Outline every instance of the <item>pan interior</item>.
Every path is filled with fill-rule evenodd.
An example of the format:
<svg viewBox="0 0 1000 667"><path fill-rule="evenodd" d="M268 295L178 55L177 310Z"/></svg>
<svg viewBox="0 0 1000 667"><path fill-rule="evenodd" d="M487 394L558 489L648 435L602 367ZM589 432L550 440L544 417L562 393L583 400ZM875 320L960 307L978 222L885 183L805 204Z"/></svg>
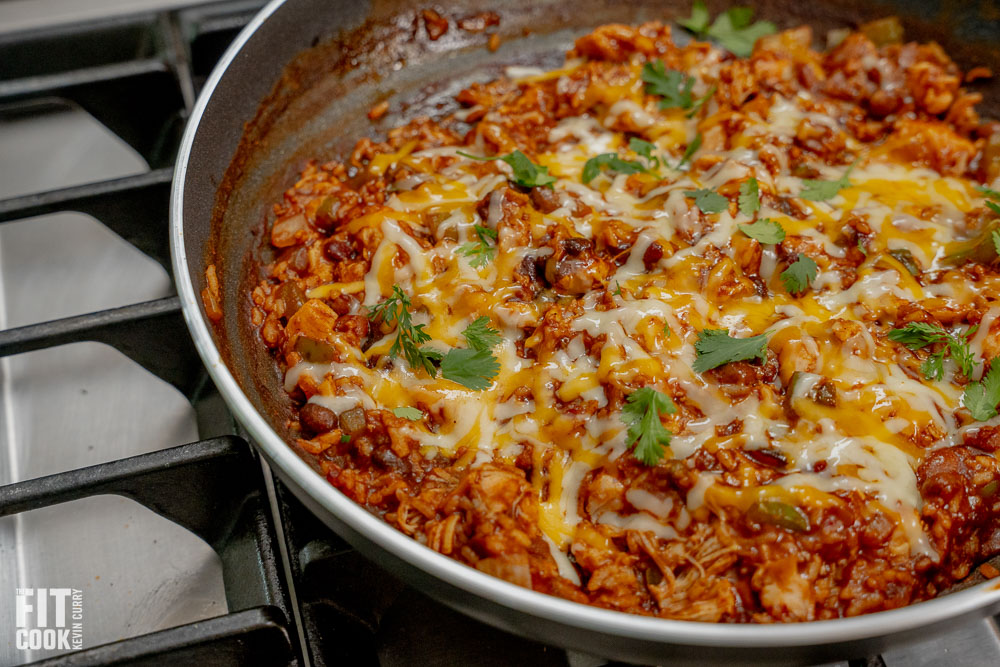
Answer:
<svg viewBox="0 0 1000 667"><path fill-rule="evenodd" d="M453 2L443 14L452 20L490 10L500 15L501 47L493 53L486 48L487 34L451 29L437 41L430 40L420 18L420 8L401 1L341 2L326 0L291 0L281 5L248 41L219 82L207 106L193 143L184 187L184 240L191 280L198 292L204 287L204 268L212 263L217 267L226 315L212 333L221 356L247 397L283 439L290 440L286 424L290 406L275 364L250 323L250 291L259 279L257 264L267 258L266 230L273 217L271 209L308 159L343 158L361 137L381 138L387 130L419 115L440 116L454 109L453 95L473 81L489 81L510 65L557 66L576 37L606 22L668 21L689 14L690 4L649 0L621 3L580 0L570 3L547 0L516 0L500 3L472 0ZM755 6L758 15L785 27L809 23L820 40L828 29L852 27L866 20L892 14L900 16L910 39L939 41L964 69L979 64L1000 72L1000 18L979 14L978 6L941 8L931 2L858 2L851 0L810 3L767 0L737 4ZM993 84L981 87L985 110L1000 102L1000 88ZM392 112L375 123L366 118L368 109L386 99ZM300 452L301 457L313 466L312 457ZM712 3L713 13L727 3Z"/></svg>

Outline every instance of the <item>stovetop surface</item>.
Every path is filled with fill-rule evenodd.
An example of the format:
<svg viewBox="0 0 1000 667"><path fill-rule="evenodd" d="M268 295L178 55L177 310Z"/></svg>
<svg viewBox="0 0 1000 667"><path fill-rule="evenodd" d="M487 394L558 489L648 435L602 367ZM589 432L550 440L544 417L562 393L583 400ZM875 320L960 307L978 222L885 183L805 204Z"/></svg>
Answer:
<svg viewBox="0 0 1000 667"><path fill-rule="evenodd" d="M0 3L0 484L0 525L0 665L19 665L60 656L65 650L19 650L13 641L15 588L70 587L83 591L85 649L132 638L94 656L94 665L115 658L141 662L147 651L179 651L169 655L218 664L241 664L248 655L288 664L447 665L605 665L606 661L524 640L471 620L402 585L333 535L264 470L240 439L209 440L179 451L170 447L233 431L233 424L204 380L188 340L167 347L167 355L138 351L130 343L171 337L182 325L165 263L166 207L170 166L183 118L212 63L261 1L222 2L204 7L178 0L8 1ZM879 656L846 661L838 665L1000 665L1000 635L990 619ZM252 499L247 507L230 507L233 518L206 517L206 501L227 496ZM72 74L81 70L105 76L104 88L82 87ZM214 481L234 465L250 471L240 483ZM44 493L25 480L62 473ZM31 325L75 316L84 317L45 331ZM126 7L154 12L125 20L114 18ZM193 653L213 641L236 643L204 653ZM54 37L24 30L56 24ZM231 520L236 538L215 528ZM70 471L111 462L103 468L76 474ZM89 495L100 488L128 495ZM178 471L164 478L164 461ZM109 316L87 315L120 307ZM180 43L184 58L170 57Z"/></svg>

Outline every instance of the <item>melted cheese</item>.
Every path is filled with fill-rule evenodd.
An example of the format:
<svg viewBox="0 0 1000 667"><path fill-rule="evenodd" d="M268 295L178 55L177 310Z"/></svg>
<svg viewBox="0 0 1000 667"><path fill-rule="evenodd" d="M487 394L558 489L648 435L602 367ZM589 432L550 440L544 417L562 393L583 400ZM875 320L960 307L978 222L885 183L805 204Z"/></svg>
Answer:
<svg viewBox="0 0 1000 667"><path fill-rule="evenodd" d="M765 205L760 212L824 255L819 276L807 293L791 296L781 285L783 264L773 246L764 245L756 274L770 292L763 298L754 290L731 297L708 289L716 266L741 266L734 238L749 218L732 210L704 216L685 191L703 188L732 192L751 175L769 192L797 197L803 180L791 174L785 150L803 122L840 129L839 120L811 109L807 98L774 96L764 117L750 112L743 132L731 138L731 150L702 150L716 160L705 173L677 167L681 152L699 130L699 120L644 102L635 81L612 91L602 114L565 118L548 132L549 149L533 157L555 176L559 208L545 214L532 209L524 229L506 221L504 188L512 169L501 162L488 169L444 146L415 152L413 143L374 159L369 169L379 175L402 163L413 172L389 198L385 209L350 223L353 229L368 226L382 234L367 274L360 281L322 285L308 292L310 299L363 293L363 305L374 306L398 284L413 298L415 323L424 325L438 351L465 345L460 332L478 316L487 316L505 339L494 351L502 369L488 390L475 392L386 358L394 336L391 332L348 363L297 364L285 376L289 390L308 375L320 389L310 400L338 412L351 407L418 405L436 416L435 428L416 422L404 429L428 457L459 457L473 467L494 459L510 462L529 446L536 461L531 480L540 497L539 524L562 576L580 582L566 554L582 520L674 540L696 513L749 504L772 494L799 504L836 502L835 492L859 491L895 515L914 553L936 557L920 522L921 500L914 471L925 451L959 442L962 430L954 416L963 389L950 365L945 382L929 382L914 376L876 331L874 320L891 321L900 306L930 298L959 301L973 297L954 277L922 285L887 251L905 248L926 271L943 268L944 246L964 231L965 214L982 203L967 181L896 162L881 154L864 155L850 175L850 185L826 202L800 202L811 211L803 220ZM702 448L778 449L788 459L788 472L768 485L738 489L724 485L716 473L702 473L682 503L632 488L625 495L631 509L580 517L582 485L588 474L628 455L625 428L617 412L608 410L611 385L619 395L646 383L664 390L668 383L692 410L666 454L683 460ZM567 324L568 344L549 353L539 352L539 323L556 298L547 294L525 303L515 276L519 265L547 259L554 250L544 244L556 228L564 235L593 236L611 220L633 231L635 241L608 279L622 294L595 289L581 297L582 313ZM725 328L742 337L766 332L786 379L793 371L806 371L784 405L781 396L759 392L733 399L713 379L693 371L697 333L704 328ZM657 146L658 174L632 176L606 171L584 185L580 176L588 159L609 151L635 161L625 134L611 129L626 120ZM832 266L854 250L840 235L851 215L863 217L872 230L867 259L849 286ZM475 224L497 232L498 256L480 268L458 249L476 241ZM559 79L581 66L578 60L555 72L512 67L507 74L521 83ZM1000 311L994 304L970 342L979 359ZM824 379L837 387L837 406L817 404L809 394ZM820 178L839 180L847 167L815 163ZM719 54L712 50L694 73L718 71ZM832 334L834 319L847 323L855 333L843 341ZM644 257L655 242L665 251L651 270ZM715 429L740 421L739 435L726 441ZM760 156L765 151L778 160L780 173L771 173ZM355 378L359 384L325 383L326 378ZM573 217L577 203L590 208L591 214ZM919 431L933 434L918 447L913 443ZM453 158L441 169L436 159Z"/></svg>

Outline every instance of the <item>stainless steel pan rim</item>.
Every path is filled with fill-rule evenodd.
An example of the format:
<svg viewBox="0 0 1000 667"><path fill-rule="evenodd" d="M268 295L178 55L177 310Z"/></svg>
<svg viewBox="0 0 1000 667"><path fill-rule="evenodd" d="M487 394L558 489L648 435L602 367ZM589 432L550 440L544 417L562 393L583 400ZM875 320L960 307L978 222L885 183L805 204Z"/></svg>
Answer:
<svg viewBox="0 0 1000 667"><path fill-rule="evenodd" d="M338 491L304 462L277 434L247 398L220 356L202 311L201 300L191 278L191 268L200 273L203 267L189 267L184 242L184 185L195 136L211 95L244 44L286 0L273 0L256 15L228 48L209 78L196 103L182 139L173 178L170 206L170 240L173 270L184 317L204 364L228 405L272 465L333 516L386 551L433 576L475 596L483 597L515 611L592 632L666 644L722 647L757 648L825 645L894 634L932 625L1000 602L1000 585L987 581L965 590L903 608L857 617L802 623L758 625L720 624L644 617L594 607L531 591L491 576L438 553L389 526Z"/></svg>

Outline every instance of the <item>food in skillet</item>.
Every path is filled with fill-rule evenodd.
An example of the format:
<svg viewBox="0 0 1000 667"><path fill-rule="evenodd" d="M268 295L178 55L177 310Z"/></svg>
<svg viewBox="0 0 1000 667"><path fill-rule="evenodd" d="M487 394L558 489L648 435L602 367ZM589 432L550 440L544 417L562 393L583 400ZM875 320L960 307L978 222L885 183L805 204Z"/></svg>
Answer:
<svg viewBox="0 0 1000 667"><path fill-rule="evenodd" d="M679 619L731 622L805 621L874 612L932 597L1000 550L1000 417L1000 270L1000 125L980 120L964 83L988 72L961 73L936 44L903 44L895 20L875 22L820 51L808 26L781 32L737 9L711 20L700 4L683 24L697 39L676 39L664 24L606 25L577 41L561 70L519 70L459 93L460 112L392 129L385 141L361 139L347 162L310 163L274 210L272 260L252 295L254 323L286 375L304 449L315 455L330 483L401 531L443 554L524 587L607 608Z"/></svg>

